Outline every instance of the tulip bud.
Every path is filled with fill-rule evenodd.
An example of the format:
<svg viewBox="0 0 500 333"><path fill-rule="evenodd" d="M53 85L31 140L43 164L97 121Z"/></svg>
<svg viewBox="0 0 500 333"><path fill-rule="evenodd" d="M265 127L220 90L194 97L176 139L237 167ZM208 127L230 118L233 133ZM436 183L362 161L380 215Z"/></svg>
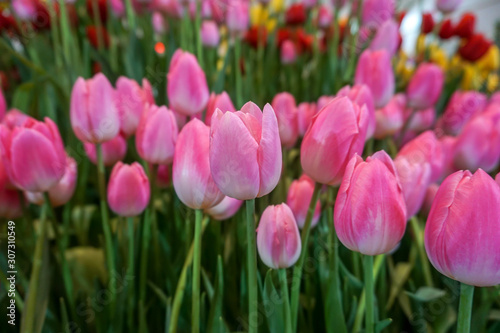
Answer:
<svg viewBox="0 0 500 333"><path fill-rule="evenodd" d="M429 63L421 63L410 81L407 89L408 107L415 109L426 109L433 106L440 97L444 81L444 75L442 69L437 65Z"/></svg>
<svg viewBox="0 0 500 333"><path fill-rule="evenodd" d="M380 108L386 105L394 93L395 87L395 80L390 58L390 54L385 50L374 51L366 50L362 53L358 62L354 80L355 84L366 84L371 90L376 108Z"/></svg>
<svg viewBox="0 0 500 333"><path fill-rule="evenodd" d="M103 162L105 166L112 166L119 161L123 160L126 154L127 150L127 142L123 136L119 134L114 138L101 144ZM84 143L84 149L87 156L93 164L98 165L97 156L96 145L89 143Z"/></svg>
<svg viewBox="0 0 500 333"><path fill-rule="evenodd" d="M142 167L139 163L135 162L130 165L118 162L114 167L110 176L107 193L108 202L111 210L120 216L131 217L139 215L144 211L148 204L150 197L150 183Z"/></svg>
<svg viewBox="0 0 500 333"><path fill-rule="evenodd" d="M445 135L438 139L442 148L443 154L444 166L442 174L439 180L442 180L452 173L457 171L454 166L455 147L457 138L452 136L447 136Z"/></svg>
<svg viewBox="0 0 500 333"><path fill-rule="evenodd" d="M172 171L172 176L174 188L180 200L187 206L193 209L204 209L212 207L221 202L224 196L218 188L212 177L209 158L209 152L210 128L198 119L194 119L184 126L179 135L176 146Z"/></svg>
<svg viewBox="0 0 500 333"><path fill-rule="evenodd" d="M174 151L178 133L177 123L173 112L169 110L164 106L159 107L155 105L151 105L144 111L140 120L136 135L136 147L139 154L146 161L153 164L170 164L173 159Z"/></svg>
<svg viewBox="0 0 500 333"><path fill-rule="evenodd" d="M298 227L302 229L304 226L310 202L314 191L315 183L311 178L304 174L298 180L294 180L290 186L288 192L286 204L290 207L296 220ZM315 226L318 223L321 211L321 205L319 200L316 204L314 214L311 223L311 228Z"/></svg>
<svg viewBox="0 0 500 333"><path fill-rule="evenodd" d="M301 251L301 239L295 219L291 210L286 204L281 204L274 206L268 206L264 211L261 217L257 231L257 247L259 255L264 264L273 269L287 268L293 266L299 258Z"/></svg>
<svg viewBox="0 0 500 333"><path fill-rule="evenodd" d="M334 211L334 225L340 241L348 248L366 255L376 255L386 253L395 248L401 240L405 232L407 216L406 211L406 206L402 190L393 161L384 151L379 151L364 161L360 156L356 155L352 158L347 167L336 199Z"/></svg>
<svg viewBox="0 0 500 333"><path fill-rule="evenodd" d="M436 3L438 10L444 13L449 13L455 11L460 4L461 4L462 0L437 0Z"/></svg>
<svg viewBox="0 0 500 333"><path fill-rule="evenodd" d="M106 77L103 74L99 73L92 78L85 81L82 77L78 78L73 87L71 95L70 114L71 124L77 138L84 142L94 143L101 143L112 139L118 134L120 127L119 115L116 106L115 91Z"/></svg>
<svg viewBox="0 0 500 333"><path fill-rule="evenodd" d="M15 127L23 127L27 123L30 118L32 122L37 120L33 118L28 115L17 109L10 109L5 115L3 119L2 123L10 129L12 129Z"/></svg>
<svg viewBox="0 0 500 333"><path fill-rule="evenodd" d="M199 65L195 57L191 53L185 52L179 49L174 54L171 60L169 70L167 77L167 92L170 105L175 111L187 116L192 116L203 111L205 109L209 96L209 92L206 79L205 74Z"/></svg>
<svg viewBox="0 0 500 333"><path fill-rule="evenodd" d="M235 33L241 33L247 30L249 23L250 16L249 15L249 4L244 1L234 1L227 7L226 16L226 24L229 31Z"/></svg>
<svg viewBox="0 0 500 333"><path fill-rule="evenodd" d="M162 34L166 32L168 28L168 24L165 20L164 16L161 12L155 11L153 13L151 18L154 31L158 34Z"/></svg>
<svg viewBox="0 0 500 333"><path fill-rule="evenodd" d="M421 213L425 215L428 215L430 211L433 201L439 188L439 185L435 183L429 185L426 191L423 204L422 203Z"/></svg>
<svg viewBox="0 0 500 333"><path fill-rule="evenodd" d="M430 261L439 272L448 277L466 284L481 287L494 286L500 284L500 224L500 186L487 174L480 169L472 175L469 170L456 172L445 179L438 190L428 217L425 230L425 248Z"/></svg>
<svg viewBox="0 0 500 333"><path fill-rule="evenodd" d="M375 139L382 139L388 136L393 135L401 130L403 126L404 122L404 110L406 103L406 97L402 94L396 94L389 102L389 103L382 108L375 111L376 127L374 135Z"/></svg>
<svg viewBox="0 0 500 333"><path fill-rule="evenodd" d="M282 145L288 148L290 148L294 146L298 138L297 109L295 99L290 93L284 92L276 95L273 99L271 104L274 111L275 111L278 122L280 138Z"/></svg>
<svg viewBox="0 0 500 333"><path fill-rule="evenodd" d="M481 111L486 107L487 99L484 94L474 91L465 91L467 92L456 91L452 96L447 106L439 123L439 127L443 129L448 135L457 135L472 116Z"/></svg>
<svg viewBox="0 0 500 333"><path fill-rule="evenodd" d="M5 169L3 165L2 159L0 157L0 217L8 219L14 219L20 217L22 214L22 209L18 191L13 189L7 174Z"/></svg>
<svg viewBox="0 0 500 333"><path fill-rule="evenodd" d="M456 36L467 39L471 37L472 36L474 32L475 20L475 15L472 13L464 13L456 26L454 31Z"/></svg>
<svg viewBox="0 0 500 333"><path fill-rule="evenodd" d="M296 47L293 41L292 41L288 39L281 44L281 50L280 48L281 54L281 63L286 65L295 63L297 59L297 52Z"/></svg>
<svg viewBox="0 0 500 333"><path fill-rule="evenodd" d="M331 6L323 4L319 6L318 13L318 19L317 17L318 22L318 26L321 28L327 28L332 23L333 19L333 10Z"/></svg>
<svg viewBox="0 0 500 333"><path fill-rule="evenodd" d="M487 53L493 43L482 34L474 34L469 37L465 43L461 45L458 51L461 57L469 61L474 62L481 58Z"/></svg>
<svg viewBox="0 0 500 333"><path fill-rule="evenodd" d="M298 105L297 110L297 115L298 131L300 136L304 136L309 126L312 122L313 117L314 117L317 112L316 104L312 103L308 103L304 102Z"/></svg>
<svg viewBox="0 0 500 333"><path fill-rule="evenodd" d="M399 26L393 19L389 19L384 22L378 29L370 45L370 49L373 51L385 49L391 57L395 55L399 45Z"/></svg>
<svg viewBox="0 0 500 333"><path fill-rule="evenodd" d="M211 47L216 48L219 44L220 37L219 30L217 24L213 21L204 21L201 26L201 30L200 33L202 44L207 47Z"/></svg>
<svg viewBox="0 0 500 333"><path fill-rule="evenodd" d="M220 94L212 93L208 101L207 108L205 116L205 123L207 126L211 126L211 120L214 113L216 109L220 109L224 113L228 111L231 112L235 112L236 110L233 104L229 95L224 91Z"/></svg>
<svg viewBox="0 0 500 333"><path fill-rule="evenodd" d="M365 0L362 4L362 25L367 25L377 27L381 24L394 16L395 8L395 0Z"/></svg>
<svg viewBox="0 0 500 333"><path fill-rule="evenodd" d="M366 105L368 112L368 118L367 139L371 138L375 131L376 124L375 113L375 109L373 96L369 87L363 84L364 85L354 85L352 88L348 85L339 90L336 96L341 97L346 96L352 101L358 104L359 107L363 107L363 105Z"/></svg>
<svg viewBox="0 0 500 333"><path fill-rule="evenodd" d="M416 163L411 161L403 156L398 156L394 161L397 172L402 188L406 204L407 212L407 217L408 219L417 214L421 207L427 190L427 188L430 183L431 169L429 163L426 162L422 163Z"/></svg>
<svg viewBox="0 0 500 333"><path fill-rule="evenodd" d="M44 192L48 190L60 180L64 173L66 162L66 156L62 140L58 129L54 122L49 118L45 118L44 122L29 119L22 127L16 127L10 131L5 125L0 125L0 151L5 169L10 180L13 184L21 189L29 191Z"/></svg>
<svg viewBox="0 0 500 333"><path fill-rule="evenodd" d="M324 184L336 185L341 182L344 171L347 164L354 154L361 154L363 150L368 123L368 111L366 106L360 107L355 103L346 97L338 97L328 104L314 117L312 122L303 139L301 147L301 165L305 173L317 182Z"/></svg>
<svg viewBox="0 0 500 333"><path fill-rule="evenodd" d="M431 13L424 13L422 14L421 33L425 35L430 33L433 31L435 23L433 17Z"/></svg>
<svg viewBox="0 0 500 333"><path fill-rule="evenodd" d="M447 19L443 21L442 22L438 34L441 39L448 39L452 37L453 37L454 32L454 28L455 29L451 20L452 19Z"/></svg>
<svg viewBox="0 0 500 333"><path fill-rule="evenodd" d="M240 111L234 113L230 112L223 113L217 109L212 118L212 125L210 131L210 165L215 182L219 188L225 195L242 200L246 200L264 196L272 191L276 186L280 177L282 166L282 157L277 118L272 107L267 103L263 111L251 101L244 105Z"/></svg>
<svg viewBox="0 0 500 333"><path fill-rule="evenodd" d="M123 17L125 14L125 6L123 2L123 0L110 0L110 7L112 12L115 17Z"/></svg>
<svg viewBox="0 0 500 333"><path fill-rule="evenodd" d="M118 78L116 85L116 91L117 101L116 105L120 118L120 128L125 137L128 137L134 134L137 128L139 121L144 110L149 105L154 105L154 99L151 85L147 79L143 79L142 84L142 89L136 81L122 76Z"/></svg>
<svg viewBox="0 0 500 333"><path fill-rule="evenodd" d="M31 0L12 0L12 8L15 14L19 19L24 20L28 20L30 21L35 19L36 18L37 10L37 1Z"/></svg>
<svg viewBox="0 0 500 333"><path fill-rule="evenodd" d="M206 213L210 215L213 219L221 221L228 219L235 215L242 205L243 201L226 196L221 202L214 206L205 210Z"/></svg>
<svg viewBox="0 0 500 333"><path fill-rule="evenodd" d="M421 132L426 130L432 127L435 121L436 115L435 108L431 107L423 110L416 110L406 109L405 112L406 119L404 120L408 122L407 129L408 131Z"/></svg>
<svg viewBox="0 0 500 333"><path fill-rule="evenodd" d="M285 14L285 21L287 25L301 25L305 22L307 18L305 9L304 4L300 3L292 3L288 8Z"/></svg>

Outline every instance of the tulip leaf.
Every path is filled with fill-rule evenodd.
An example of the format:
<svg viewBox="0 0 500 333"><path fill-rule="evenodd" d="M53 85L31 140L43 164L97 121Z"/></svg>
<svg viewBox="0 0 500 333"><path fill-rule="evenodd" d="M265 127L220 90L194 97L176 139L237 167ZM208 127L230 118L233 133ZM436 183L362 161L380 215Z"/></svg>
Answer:
<svg viewBox="0 0 500 333"><path fill-rule="evenodd" d="M284 326L283 299L276 289L273 280L273 270L270 269L267 273L265 279L263 291L263 295L264 315L266 318L270 332L284 332Z"/></svg>
<svg viewBox="0 0 500 333"><path fill-rule="evenodd" d="M376 332L380 332L384 330L387 327L393 322L392 318L387 318L381 321L378 321L375 325L375 330Z"/></svg>
<svg viewBox="0 0 500 333"><path fill-rule="evenodd" d="M446 292L443 290L431 287L423 286L425 287L421 287L414 293L413 293L406 291L406 295L407 294L416 301L425 303L428 302L438 299L446 295Z"/></svg>
<svg viewBox="0 0 500 333"><path fill-rule="evenodd" d="M364 284L350 272L341 260L339 260L339 265L340 271L347 279L354 288L359 289L359 290L363 288Z"/></svg>
<svg viewBox="0 0 500 333"><path fill-rule="evenodd" d="M213 289L213 294L211 298L211 306L208 318L208 323L207 327L209 332L222 332L227 330L222 319L223 300L224 282L223 265L221 256L219 254L217 262L217 271L215 281L215 285Z"/></svg>

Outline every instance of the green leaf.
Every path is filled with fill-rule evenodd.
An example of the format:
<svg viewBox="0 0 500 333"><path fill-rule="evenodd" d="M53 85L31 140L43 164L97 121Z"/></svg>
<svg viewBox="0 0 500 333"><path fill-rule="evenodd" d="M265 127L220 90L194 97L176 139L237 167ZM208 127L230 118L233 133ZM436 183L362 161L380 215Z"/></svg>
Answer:
<svg viewBox="0 0 500 333"><path fill-rule="evenodd" d="M264 316L266 317L270 333L271 332L284 332L284 317L283 308L282 304L283 300L281 296L276 289L273 280L272 275L273 271L271 268L267 273L265 279L263 292Z"/></svg>
<svg viewBox="0 0 500 333"><path fill-rule="evenodd" d="M378 321L375 325L375 330L376 332L380 332L390 325L393 322L392 318L387 318L381 321Z"/></svg>
<svg viewBox="0 0 500 333"><path fill-rule="evenodd" d="M406 292L410 297L417 301L425 303L428 302L435 300L444 296L447 293L443 290L431 287L420 287L415 294L407 291Z"/></svg>
<svg viewBox="0 0 500 333"><path fill-rule="evenodd" d="M223 298L224 284L223 265L221 256L219 254L217 262L217 272L215 281L215 285L213 291L213 295L211 299L211 306L208 318L208 323L207 327L209 332L221 332L225 329L223 320L218 320L222 318Z"/></svg>

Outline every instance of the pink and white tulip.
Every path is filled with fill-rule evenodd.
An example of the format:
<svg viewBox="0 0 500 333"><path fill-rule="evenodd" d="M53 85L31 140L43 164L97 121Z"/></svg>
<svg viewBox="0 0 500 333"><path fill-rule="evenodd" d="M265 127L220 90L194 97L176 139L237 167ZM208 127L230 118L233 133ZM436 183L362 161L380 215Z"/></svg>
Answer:
<svg viewBox="0 0 500 333"><path fill-rule="evenodd" d="M127 150L127 141L123 136L119 134L114 138L101 144L103 162L105 166L112 166L119 161L123 160L126 154ZM93 164L98 165L96 145L89 143L84 143L84 149L87 156Z"/></svg>
<svg viewBox="0 0 500 333"><path fill-rule="evenodd" d="M289 206L293 213L299 228L303 229L305 222L310 202L314 191L315 183L311 178L304 174L299 179L292 182L288 190L287 199L286 204ZM316 204L311 224L311 228L317 225L321 211L321 204L319 200Z"/></svg>
<svg viewBox="0 0 500 333"><path fill-rule="evenodd" d="M276 95L273 99L271 104L274 111L275 111L278 122L280 138L281 142L283 146L289 148L293 147L296 142L298 138L297 108L296 104L295 99L291 94L287 92L283 92Z"/></svg>

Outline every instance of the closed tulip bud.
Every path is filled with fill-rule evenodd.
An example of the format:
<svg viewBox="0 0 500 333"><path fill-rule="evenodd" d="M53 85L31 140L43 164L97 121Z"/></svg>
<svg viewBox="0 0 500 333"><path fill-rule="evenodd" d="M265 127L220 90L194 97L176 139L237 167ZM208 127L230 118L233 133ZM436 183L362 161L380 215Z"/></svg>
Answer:
<svg viewBox="0 0 500 333"><path fill-rule="evenodd" d="M407 218L410 218L418 213L423 203L427 188L430 183L431 169L429 163L426 162L422 163L416 163L412 162L403 156L404 157L398 157L393 161L402 187L407 209Z"/></svg>
<svg viewBox="0 0 500 333"><path fill-rule="evenodd" d="M276 186L280 177L282 166L282 155L278 124L274 109L267 103L262 112L259 107L251 102L247 102L240 111L234 113L228 112L224 114L217 109L212 118L212 125L210 131L210 163L213 177L218 187L225 195L242 200L247 200L263 196L271 192Z"/></svg>
<svg viewBox="0 0 500 333"><path fill-rule="evenodd" d="M332 23L333 19L333 10L331 6L323 4L319 6L318 12L318 16L317 20L318 22L318 26L321 28L327 28Z"/></svg>
<svg viewBox="0 0 500 333"><path fill-rule="evenodd" d="M156 33L158 34L162 34L166 32L168 28L168 24L165 20L164 16L161 12L155 11L152 15L151 19L153 28Z"/></svg>
<svg viewBox="0 0 500 333"><path fill-rule="evenodd" d="M305 223L306 217L311 199L313 194L315 185L313 180L306 175L302 175L298 180L294 180L290 186L288 192L286 204L290 207L297 223L298 227L302 229ZM311 223L311 227L317 226L322 208L319 200L316 204L314 214Z"/></svg>
<svg viewBox="0 0 500 333"><path fill-rule="evenodd" d="M12 129L15 127L23 127L28 121L28 120L32 121L36 121L37 120L33 118L28 115L17 109L10 109L5 115L3 119L2 123L10 129Z"/></svg>
<svg viewBox="0 0 500 333"><path fill-rule="evenodd" d="M216 22L210 20L208 21L204 21L201 26L201 30L200 33L202 44L207 47L211 47L213 48L218 46L219 44L220 38L219 29L216 23Z"/></svg>
<svg viewBox="0 0 500 333"><path fill-rule="evenodd" d="M144 211L148 204L150 197L150 183L142 167L139 163L135 162L130 165L118 162L114 167L111 173L108 186L107 195L108 203L112 211L120 216L129 217L138 216Z"/></svg>
<svg viewBox="0 0 500 333"><path fill-rule="evenodd" d="M450 135L455 135L459 134L463 127L472 116L486 108L487 98L484 94L474 91L465 91L467 92L456 91L452 96L447 106L439 123L439 127L444 130L444 132Z"/></svg>
<svg viewBox="0 0 500 333"><path fill-rule="evenodd" d="M64 174L66 162L66 155L61 137L58 129L54 122L49 118L45 118L44 122L29 119L22 127L16 127L10 131L5 125L0 125L0 151L6 172L11 182L20 189L31 191L44 192L48 190L58 182Z"/></svg>
<svg viewBox="0 0 500 333"><path fill-rule="evenodd" d="M155 104L151 85L147 79L143 79L142 83L142 87L134 80L122 76L117 80L116 89L117 102L116 104L120 118L120 128L122 133L127 137L133 135L138 127L139 121L144 110L147 106Z"/></svg>
<svg viewBox="0 0 500 333"><path fill-rule="evenodd" d="M423 204L422 203L421 213L425 215L428 215L432 206L434 199L439 188L439 185L435 183L429 185L426 191Z"/></svg>
<svg viewBox="0 0 500 333"><path fill-rule="evenodd" d="M295 219L291 210L286 204L281 204L274 206L268 206L264 211L261 217L257 231L257 247L259 255L265 265L273 269L287 268L293 266L299 258L301 251L301 239Z"/></svg>
<svg viewBox="0 0 500 333"><path fill-rule="evenodd" d="M360 156L356 155L349 162L336 199L334 211L334 226L340 241L349 249L367 255L375 255L387 253L396 247L401 240L405 231L407 218L405 201L402 190L393 161L384 151L379 151L364 161Z"/></svg>
<svg viewBox="0 0 500 333"><path fill-rule="evenodd" d="M305 173L317 182L324 184L335 185L341 183L345 168L350 159L356 154L361 154L363 150L368 124L368 111L366 106L359 107L358 105L346 97L338 97L328 104L314 117L312 122L303 139L301 147L301 165Z"/></svg>
<svg viewBox="0 0 500 333"><path fill-rule="evenodd" d="M455 29L451 20L452 19L447 19L443 21L442 21L441 25L439 29L439 33L438 34L441 39L448 39L452 37L453 37L454 32L454 28Z"/></svg>
<svg viewBox="0 0 500 333"><path fill-rule="evenodd" d="M436 3L438 10L439 10L444 13L449 13L455 11L460 4L461 4L462 0L437 0Z"/></svg>
<svg viewBox="0 0 500 333"><path fill-rule="evenodd" d="M387 20L378 28L374 38L373 39L370 44L370 49L374 51L384 49L388 52L391 57L395 55L399 45L399 25L392 19Z"/></svg>
<svg viewBox="0 0 500 333"><path fill-rule="evenodd" d="M482 34L474 34L468 38L466 42L461 45L458 51L461 57L469 61L474 62L481 58L487 53L493 43Z"/></svg>
<svg viewBox="0 0 500 333"><path fill-rule="evenodd" d="M395 10L395 0L365 0L362 4L362 25L369 25L375 27L379 26L380 24L393 17Z"/></svg>
<svg viewBox="0 0 500 333"><path fill-rule="evenodd" d="M159 188L163 189L168 188L171 184L171 173L170 169L168 165L158 165L156 177L156 186Z"/></svg>
<svg viewBox="0 0 500 333"><path fill-rule="evenodd" d="M285 21L287 25L301 25L306 22L307 17L304 4L302 3L294 3L290 5L286 11L285 16Z"/></svg>
<svg viewBox="0 0 500 333"><path fill-rule="evenodd" d="M475 15L472 13L464 13L455 28L455 35L459 37L464 38L466 39L471 37L473 35L475 26Z"/></svg>
<svg viewBox="0 0 500 333"><path fill-rule="evenodd" d="M115 91L106 77L103 74L99 73L92 78L85 81L82 77L78 78L73 87L71 95L70 112L70 116L71 124L77 138L84 142L94 143L101 143L112 139L118 134L120 127L120 123L118 111L116 107L116 98Z"/></svg>
<svg viewBox="0 0 500 333"><path fill-rule="evenodd" d="M428 130L410 141L403 146L397 156L403 156L408 159L412 163L429 163L431 167L431 173L430 182L438 181L442 175L444 167L444 155L441 144L438 140L434 132Z"/></svg>
<svg viewBox="0 0 500 333"><path fill-rule="evenodd" d="M352 101L358 104L359 107L366 105L368 112L368 120L367 139L371 138L375 131L376 124L375 113L375 109L373 96L370 89L367 85L361 84L363 85L346 86L339 90L336 96L341 97L346 96Z"/></svg>
<svg viewBox="0 0 500 333"><path fill-rule="evenodd" d="M214 181L212 175L209 157L210 135L210 128L198 119L194 119L184 126L179 135L176 146L172 171L172 176L174 188L180 200L187 206L193 209L206 209L214 206L221 202L224 197Z"/></svg>
<svg viewBox="0 0 500 333"><path fill-rule="evenodd" d="M404 122L404 110L406 103L406 97L402 94L397 94L392 98L387 105L382 108L375 111L376 127L374 135L375 139L382 139L388 136L392 136L401 130L403 126Z"/></svg>
<svg viewBox="0 0 500 333"><path fill-rule="evenodd" d="M170 105L175 111L187 116L192 116L203 111L205 109L209 96L209 92L206 79L205 74L199 65L194 55L179 49L174 54L171 60L169 70L167 77L167 94Z"/></svg>
<svg viewBox="0 0 500 333"><path fill-rule="evenodd" d="M313 117L317 114L317 109L315 103L309 103L303 102L298 105L297 110L297 117L298 131L300 136L304 136L309 126L312 122Z"/></svg>
<svg viewBox="0 0 500 333"><path fill-rule="evenodd" d="M175 146L178 134L177 124L174 113L163 106L159 107L155 105L151 105L143 112L136 135L136 148L141 158L152 164L170 164L173 159Z"/></svg>
<svg viewBox="0 0 500 333"><path fill-rule="evenodd" d="M226 196L221 202L214 206L205 210L205 212L209 215L214 219L220 221L228 219L235 215L238 211L242 205L243 201Z"/></svg>
<svg viewBox="0 0 500 333"><path fill-rule="evenodd" d="M444 166L442 174L440 180L442 180L452 173L458 170L454 166L455 147L457 138L452 136L446 136L446 135L439 138L443 153Z"/></svg>
<svg viewBox="0 0 500 333"><path fill-rule="evenodd" d="M431 13L424 13L422 14L421 33L425 35L430 33L433 31L435 23L434 24L434 19Z"/></svg>
<svg viewBox="0 0 500 333"><path fill-rule="evenodd" d="M426 109L433 106L440 97L444 81L444 75L442 69L437 65L429 63L421 63L410 81L406 92L408 100L408 107L415 109Z"/></svg>
<svg viewBox="0 0 500 333"><path fill-rule="evenodd" d="M114 138L101 144L103 162L105 166L113 166L117 162L123 160L126 154L127 150L127 141L123 136L119 134ZM84 149L87 156L93 164L97 165L97 158L96 145L89 143L84 143Z"/></svg>
<svg viewBox="0 0 500 333"><path fill-rule="evenodd" d="M459 171L447 177L441 185L437 192L428 217L425 230L425 248L430 261L439 272L448 277L466 284L481 287L494 286L500 284L500 224L500 186L487 174L480 169L472 175L470 171Z"/></svg>
<svg viewBox="0 0 500 333"><path fill-rule="evenodd" d="M284 92L276 95L273 99L271 104L274 111L275 111L278 122L280 138L282 145L288 148L290 148L294 146L298 138L297 108L296 104L295 99L290 93Z"/></svg>
<svg viewBox="0 0 500 333"><path fill-rule="evenodd" d="M416 132L418 133L426 130L432 127L434 124L436 116L435 108L431 107L423 110L413 111L413 115L411 115L412 111L411 109L406 109L406 121L408 122L407 129L410 131Z"/></svg>
<svg viewBox="0 0 500 333"><path fill-rule="evenodd" d="M281 44L280 54L281 56L281 63L286 65L295 63L297 59L297 52L296 47L294 42L288 39Z"/></svg>
<svg viewBox="0 0 500 333"><path fill-rule="evenodd" d="M216 109L220 109L223 113L228 112L235 112L236 110L233 104L229 95L224 91L220 94L211 93L207 106L205 117L205 122L207 126L211 126L211 120L214 113Z"/></svg>
<svg viewBox="0 0 500 333"><path fill-rule="evenodd" d="M234 1L227 7L226 16L226 24L229 31L235 33L241 33L247 30L249 23L250 18L249 11L249 4L244 1Z"/></svg>
<svg viewBox="0 0 500 333"><path fill-rule="evenodd" d="M366 50L362 53L358 62L354 80L355 84L366 84L370 89L373 96L376 108L380 108L386 105L394 94L395 86L395 80L390 58L390 54L385 50L372 51L370 50Z"/></svg>
<svg viewBox="0 0 500 333"><path fill-rule="evenodd" d="M6 113L7 109L7 107L5 99L1 87L0 89L0 122L2 121Z"/></svg>

